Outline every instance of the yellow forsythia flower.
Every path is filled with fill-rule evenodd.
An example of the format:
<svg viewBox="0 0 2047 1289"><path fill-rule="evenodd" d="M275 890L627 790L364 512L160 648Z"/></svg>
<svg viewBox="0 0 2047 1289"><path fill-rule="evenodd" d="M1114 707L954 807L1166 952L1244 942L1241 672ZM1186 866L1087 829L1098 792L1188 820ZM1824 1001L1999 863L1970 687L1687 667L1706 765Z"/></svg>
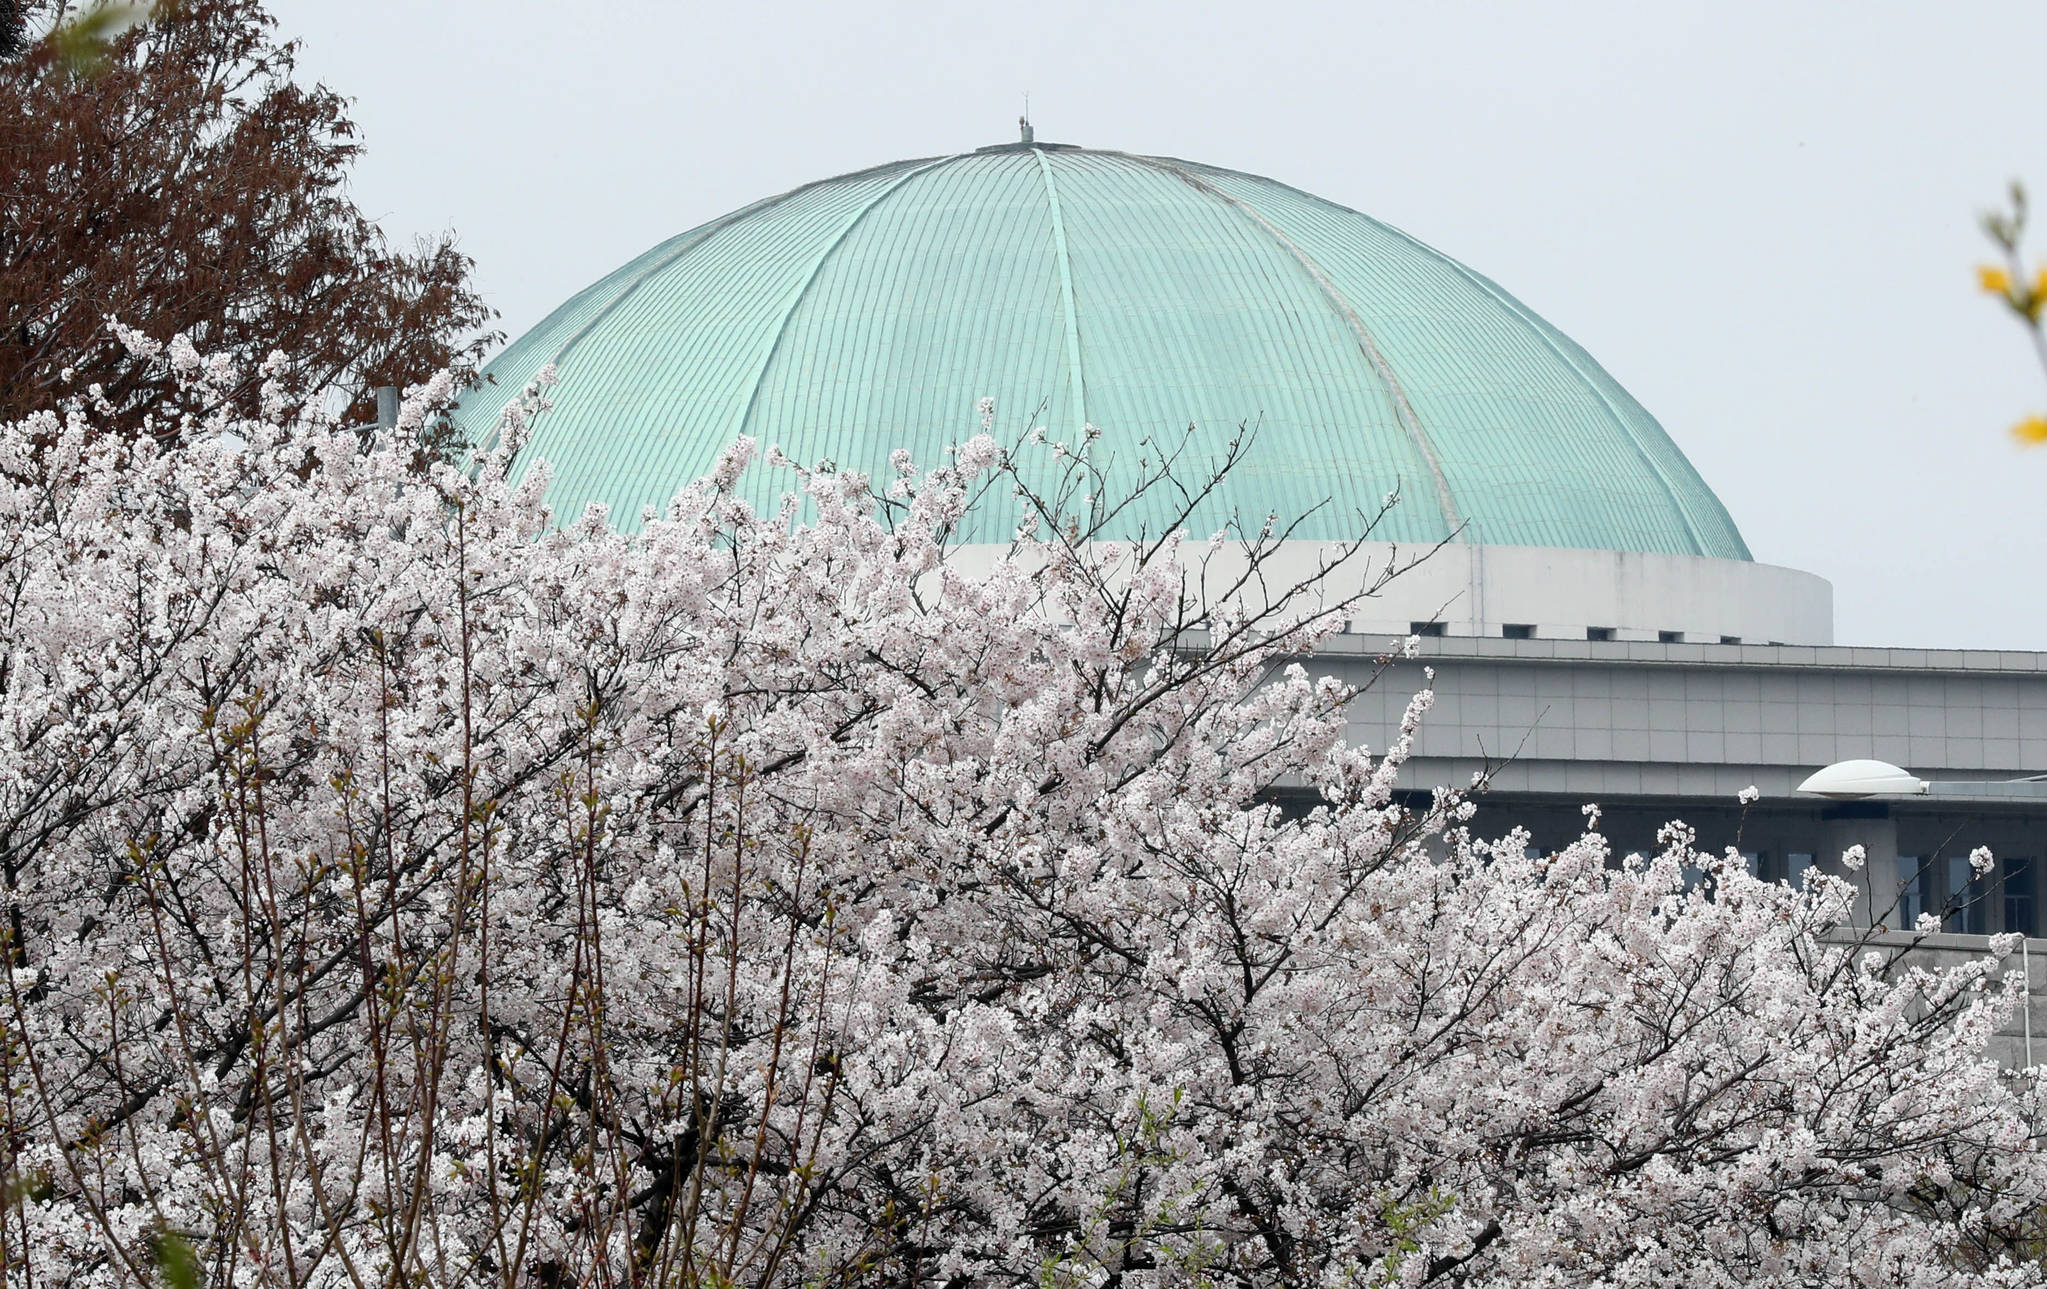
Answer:
<svg viewBox="0 0 2047 1289"><path fill-rule="evenodd" d="M2028 416L2011 428L2011 434L2022 446L2036 446L2047 442L2047 418L2036 414Z"/></svg>
<svg viewBox="0 0 2047 1289"><path fill-rule="evenodd" d="M1990 265L1980 265L1976 270L1979 286L1986 292L2008 296L2012 287L2009 275L2005 269Z"/></svg>

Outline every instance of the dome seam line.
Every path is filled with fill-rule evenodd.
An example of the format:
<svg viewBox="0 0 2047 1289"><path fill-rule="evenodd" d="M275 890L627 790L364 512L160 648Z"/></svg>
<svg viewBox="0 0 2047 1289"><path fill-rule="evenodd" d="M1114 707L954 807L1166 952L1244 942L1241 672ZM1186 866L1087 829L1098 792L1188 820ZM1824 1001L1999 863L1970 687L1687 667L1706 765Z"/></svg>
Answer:
<svg viewBox="0 0 2047 1289"><path fill-rule="evenodd" d="M727 225L747 216L771 209L796 194L792 191L746 207L708 223L695 231L696 235L639 274L557 348L549 362L559 368L571 352L630 297L655 276L670 267Z"/></svg>
<svg viewBox="0 0 2047 1289"><path fill-rule="evenodd" d="M1070 391L1074 400L1076 424L1074 428L1077 443L1088 423L1085 386L1081 356L1078 318L1070 262L1057 187L1048 160L1041 150L1033 148L1048 198L1055 255L1059 274L1065 326Z"/></svg>
<svg viewBox="0 0 2047 1289"><path fill-rule="evenodd" d="M757 405L766 375L783 345L792 321L829 261L858 226L877 208L914 179L959 159L962 153L933 160L909 170L863 205L820 251L782 316L749 386L747 399L733 432L739 436L746 433Z"/></svg>
<svg viewBox="0 0 2047 1289"><path fill-rule="evenodd" d="M1502 307L1541 344L1567 366L1592 396L1663 486L1665 492L1676 507L1696 555L1716 558L1693 514L1691 504L1643 441L1641 436L1581 365L1548 334L1533 312L1494 283L1453 257L1434 250L1404 231L1373 218L1373 222L1400 239L1431 254ZM1746 544L1736 532L1736 541L1746 553Z"/></svg>
<svg viewBox="0 0 2047 1289"><path fill-rule="evenodd" d="M1359 218L1447 266L1506 309L1584 383L1660 483L1675 506L1698 555L1710 558L1731 558L1706 541L1689 499L1679 490L1634 429L1578 361L1565 352L1545 330L1550 324L1484 275L1405 230L1369 214L1282 181L1244 171L1173 158L1149 158L1120 154L1155 162L1175 170L1184 168L1222 174L1283 189L1308 202ZM1699 484L1719 507L1739 559L1753 560L1753 555L1717 496L1700 478ZM1679 455L1696 476L1696 469L1678 448Z"/></svg>
<svg viewBox="0 0 2047 1289"><path fill-rule="evenodd" d="M556 368L558 381L562 376L561 369L569 354L643 286L655 276L672 266L723 228L741 219L776 207L804 190L800 188L755 202L710 221L677 237L683 243L638 274L570 335L557 346L544 365ZM494 424L477 451L483 455L494 450L499 440L499 424Z"/></svg>
<svg viewBox="0 0 2047 1289"><path fill-rule="evenodd" d="M635 276L566 339L556 346L543 365L556 367L559 378L561 365L571 351L654 275L673 264L727 223L758 208L768 207L784 199L788 193L731 213L678 236L684 243ZM476 450L478 454L486 455L497 447L503 414L502 410Z"/></svg>
<svg viewBox="0 0 2047 1289"><path fill-rule="evenodd" d="M1166 172L1252 223L1292 258L1341 317L1386 390L1397 418L1424 463L1435 489L1438 508L1448 530L1447 540L1455 540L1465 526L1438 452L1406 396L1405 390L1362 319L1306 251L1249 205L1220 190L1180 165L1136 154L1123 154L1133 161Z"/></svg>
<svg viewBox="0 0 2047 1289"><path fill-rule="evenodd" d="M1457 272L1498 302L1577 376L1652 471L1677 509L1693 547L1693 554L1710 557L1711 553L1688 499L1646 445L1635 428L1585 370L1562 346L1558 345L1518 302L1475 272L1446 255L1443 260L1454 265Z"/></svg>

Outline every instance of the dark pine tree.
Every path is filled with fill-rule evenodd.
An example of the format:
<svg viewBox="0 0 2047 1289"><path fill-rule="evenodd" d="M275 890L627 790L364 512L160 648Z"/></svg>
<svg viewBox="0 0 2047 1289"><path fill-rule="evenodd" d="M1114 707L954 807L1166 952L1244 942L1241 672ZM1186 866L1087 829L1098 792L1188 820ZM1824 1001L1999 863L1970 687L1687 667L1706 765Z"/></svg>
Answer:
<svg viewBox="0 0 2047 1289"><path fill-rule="evenodd" d="M19 56L27 48L25 0L0 0L0 60L10 60Z"/></svg>
<svg viewBox="0 0 2047 1289"><path fill-rule="evenodd" d="M278 40L260 0L159 0L150 22L116 36L86 67L46 33L0 67L0 418L17 418L96 382L116 411L107 421L127 434L141 430L145 409L163 405L160 377L128 356L105 326L110 315L159 339L186 332L202 352L235 355L248 377L226 397L245 411L257 405L261 361L274 350L288 357L287 384L296 389L343 388L360 393L353 415L373 415L372 387L415 383L444 367L472 371L495 336L483 331L492 318L451 235L395 249L347 195L347 173L361 146L340 94L293 80L295 44ZM0 0L16 26L40 0Z"/></svg>

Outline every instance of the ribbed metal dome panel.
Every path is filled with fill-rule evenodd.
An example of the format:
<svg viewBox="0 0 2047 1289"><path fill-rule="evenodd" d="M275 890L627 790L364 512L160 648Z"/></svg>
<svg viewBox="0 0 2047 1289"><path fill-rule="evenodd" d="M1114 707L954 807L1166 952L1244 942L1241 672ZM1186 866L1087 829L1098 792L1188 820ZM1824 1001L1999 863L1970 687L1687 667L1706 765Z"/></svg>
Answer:
<svg viewBox="0 0 2047 1289"><path fill-rule="evenodd" d="M470 396L458 418L474 442L484 440L505 402L553 360L561 383L523 458L553 463L552 504L566 519L596 500L627 526L708 469L726 442L745 432L799 460L886 475L888 453L902 446L927 465L977 430L976 403L992 395L1008 438L1035 424L1068 441L1092 422L1112 485L1193 426L1192 468L1220 456L1245 425L1257 429L1253 451L1191 524L1201 536L1236 517L1313 515L1299 536L1345 539L1395 486L1407 499L1378 535L1405 542L1436 541L1461 523L1467 542L1750 557L1728 514L1655 420L1581 349L1487 279L1385 224L1269 180L1182 161L1041 144L905 162L824 181L756 204L663 243L573 298L489 365L496 383ZM968 538L1007 540L1013 515L990 506ZM1129 511L1128 528L1157 528L1162 505ZM756 470L762 500L789 480Z"/></svg>

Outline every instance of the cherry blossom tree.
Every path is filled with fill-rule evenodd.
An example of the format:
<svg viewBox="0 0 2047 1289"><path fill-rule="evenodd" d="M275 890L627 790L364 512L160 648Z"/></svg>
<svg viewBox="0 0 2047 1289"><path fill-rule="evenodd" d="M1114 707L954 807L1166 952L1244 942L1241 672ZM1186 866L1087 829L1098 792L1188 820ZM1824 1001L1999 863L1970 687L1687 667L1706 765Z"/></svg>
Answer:
<svg viewBox="0 0 2047 1289"><path fill-rule="evenodd" d="M462 470L283 409L307 403L267 375L265 417L159 408L170 433L100 434L90 397L0 429L0 861L9 970L0 1031L0 1284L431 1285L2037 1285L2046 1186L2032 1076L1999 1071L1984 1046L2022 987L1998 956L1933 971L1844 929L1854 891L1835 877L1765 885L1673 824L1656 855L1615 857L1596 827L1555 854L1471 833L1466 795L1398 781L1431 694L1373 749L1343 742L1344 687L1314 674L1310 654L1355 607L1323 574L1283 586L1260 576L1287 529L1263 521L1211 538L1106 542L1091 443L1058 446L1066 483L1036 492L986 427L928 469L900 459L889 479L798 467L745 441L630 536L599 514L550 516L544 467L513 483L509 465L545 392L513 408L495 453ZM970 579L949 563L949 534L971 505L1026 514L1010 554ZM197 409L242 372L126 334ZM1150 456L1136 486L1190 500L1213 483L1168 450ZM761 513L739 497L746 471L779 470L789 500ZM416 430L450 389L445 380L411 391L400 426Z"/></svg>

